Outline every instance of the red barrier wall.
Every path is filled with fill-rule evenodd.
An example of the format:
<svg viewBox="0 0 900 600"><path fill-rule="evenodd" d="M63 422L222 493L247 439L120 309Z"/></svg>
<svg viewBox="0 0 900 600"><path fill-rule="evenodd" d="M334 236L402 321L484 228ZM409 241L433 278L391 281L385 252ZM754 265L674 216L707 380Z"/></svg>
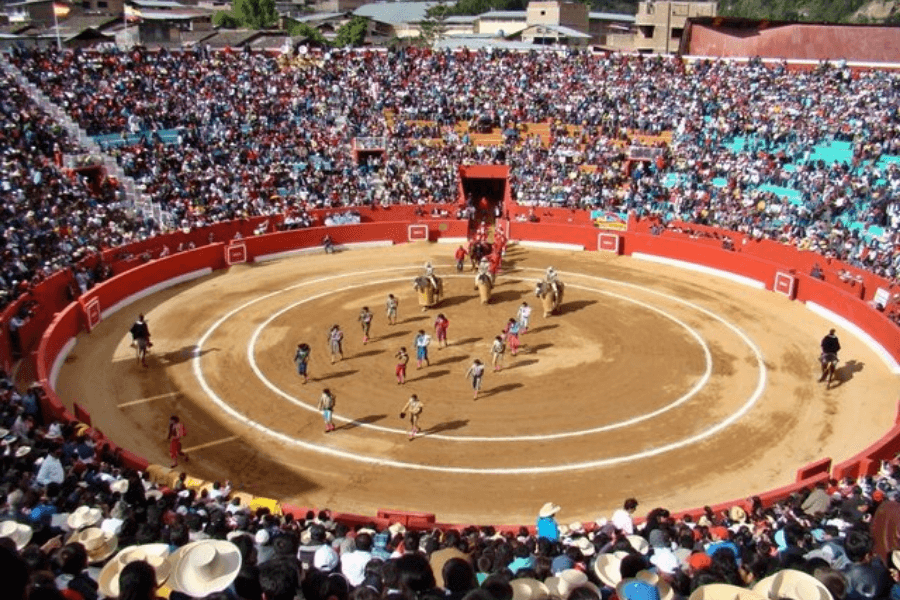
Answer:
<svg viewBox="0 0 900 600"><path fill-rule="evenodd" d="M621 232L624 253L643 252L699 264L760 280L771 290L777 271L796 271L798 299L815 302L851 320L885 347L896 359L900 358L900 331L892 322L859 299L865 295L834 281L814 279L805 274L813 263L826 259L770 242L756 242L736 233L705 228L703 237L666 232L661 235L649 235L649 222L632 220L628 232ZM404 207L353 209L365 214L362 224L325 228L321 227L255 236L244 236L248 259L263 255L320 245L326 231L337 244L389 240L393 243L405 243L408 238L408 225L413 222L428 224L429 240L466 236L467 222L421 217L419 207ZM225 267L224 243L217 243L162 259L145 262L141 259L117 262L131 268L96 287L81 299L86 302L97 297L103 310L147 287L184 273L207 267L217 269ZM80 303L72 303L50 318L43 314L34 320L34 328L43 321L50 323L40 340L36 363L39 380L44 388L46 411L62 419L73 419L60 403L48 380L54 360L66 343L85 326L85 318ZM512 222L510 237L514 239L577 244L596 251L599 230L590 225L586 211L578 211L582 224ZM872 446L833 468L832 475L870 473L877 470L879 459L900 451L900 425L896 425ZM431 514L384 510L374 517L337 513L334 518L350 524L375 523L380 526L399 521L412 528L449 527L435 522ZM797 483L759 494L765 506L789 495L828 479L827 458L799 468ZM217 240L231 240L235 231L253 230L253 223L237 222L192 233L205 241L211 231ZM48 307L64 301L57 297L70 279L64 273L47 284L46 292L41 285L34 293L45 299ZM147 464L145 460L107 441L126 464L142 470ZM866 272L862 287L890 287L886 281ZM723 250L715 234L731 237L735 242L735 251ZM576 213L567 209L537 209L554 211L553 218L563 219ZM715 510L722 510L744 501L734 501L716 505ZM836 260L826 265L830 272L843 267ZM305 513L305 509L284 505L285 510ZM169 245L178 237L154 242ZM698 517L703 511L698 509L687 513ZM28 340L33 348L35 336L30 333Z"/></svg>

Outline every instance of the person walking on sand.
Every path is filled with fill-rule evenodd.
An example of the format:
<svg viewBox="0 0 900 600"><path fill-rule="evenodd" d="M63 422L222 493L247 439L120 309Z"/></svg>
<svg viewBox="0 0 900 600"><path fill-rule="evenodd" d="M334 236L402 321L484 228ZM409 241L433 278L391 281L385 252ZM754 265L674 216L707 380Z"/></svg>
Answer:
<svg viewBox="0 0 900 600"><path fill-rule="evenodd" d="M149 326L146 322L143 314L140 314L137 320L129 330L132 337L132 344L136 347L137 359L143 367L148 367L146 357L150 347L151 347Z"/></svg>
<svg viewBox="0 0 900 600"><path fill-rule="evenodd" d="M443 313L439 313L436 318L434 324L438 350L440 350L443 343L443 347L448 347L447 338L447 330L449 326L449 321Z"/></svg>
<svg viewBox="0 0 900 600"><path fill-rule="evenodd" d="M423 360L426 366L430 366L430 363L428 355L428 347L431 341L431 336L425 333L424 330L419 330L416 336L414 344L416 348L417 360L417 369L421 369Z"/></svg>
<svg viewBox="0 0 900 600"><path fill-rule="evenodd" d="M366 345L369 339L371 323L374 316L367 306L364 306L359 314L358 321L360 322L363 333L363 345Z"/></svg>
<svg viewBox="0 0 900 600"><path fill-rule="evenodd" d="M474 392L473 399L477 400L481 388L483 375L485 368L484 364L479 359L475 359L469 368L466 373L466 377L471 379L472 385Z"/></svg>
<svg viewBox="0 0 900 600"><path fill-rule="evenodd" d="M328 336L328 341L331 357L331 363L334 364L338 360L342 360L343 358L342 342L343 338L343 333L340 329L339 325L335 324L330 330Z"/></svg>
<svg viewBox="0 0 900 600"><path fill-rule="evenodd" d="M523 334L527 332L532 309L527 302L522 302L517 312L517 318L520 329L520 334Z"/></svg>
<svg viewBox="0 0 900 600"><path fill-rule="evenodd" d="M298 375L303 376L303 384L308 383L308 364L311 350L309 345L305 343L300 343L297 347L294 358L294 360L297 370Z"/></svg>
<svg viewBox="0 0 900 600"><path fill-rule="evenodd" d="M510 318L504 331L510 350L512 356L516 356L519 348L519 333L520 329L519 324L515 318Z"/></svg>
<svg viewBox="0 0 900 600"><path fill-rule="evenodd" d="M389 325L396 325L397 321L398 306L399 302L397 298L393 294L389 294L386 303L386 312L387 320Z"/></svg>
<svg viewBox="0 0 900 600"><path fill-rule="evenodd" d="M502 335L497 335L492 343L491 350L491 358L492 366L494 371L501 371L503 364L503 358L506 347Z"/></svg>
<svg viewBox="0 0 900 600"><path fill-rule="evenodd" d="M414 439L416 435L420 432L419 425L419 418L423 408L423 405L416 394L412 394L400 412L400 418L402 419L406 418L407 413L409 415L411 427L409 434L410 441Z"/></svg>
<svg viewBox="0 0 900 600"><path fill-rule="evenodd" d="M335 426L333 420L333 409L335 405L335 397L328 387L323 390L318 403L317 409L322 411L323 417L325 424L325 432L327 433L335 430Z"/></svg>
<svg viewBox="0 0 900 600"><path fill-rule="evenodd" d="M170 456L172 460L171 468L175 468L178 464L178 458L182 457L186 463L190 459L182 449L182 440L186 435L186 430L184 425L176 415L172 415L169 420L167 437L170 447Z"/></svg>
<svg viewBox="0 0 900 600"><path fill-rule="evenodd" d="M395 355L397 362L395 370L395 375L399 386L405 383L407 365L409 361L409 356L406 347L401 347L399 351Z"/></svg>

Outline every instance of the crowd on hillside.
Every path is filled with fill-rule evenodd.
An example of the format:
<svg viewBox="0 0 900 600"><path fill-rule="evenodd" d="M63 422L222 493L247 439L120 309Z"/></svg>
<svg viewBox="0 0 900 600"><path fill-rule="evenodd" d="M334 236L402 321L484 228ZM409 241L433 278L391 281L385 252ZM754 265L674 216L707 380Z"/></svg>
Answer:
<svg viewBox="0 0 900 600"><path fill-rule="evenodd" d="M491 527L408 531L401 524L352 526L332 520L328 509L296 517L269 506L250 508L226 481L194 487L184 473L157 485L147 475L120 466L117 455L81 425L41 421L38 387L20 394L6 377L0 380L0 577L4 598L11 600L149 600L165 595L174 600L381 600L704 600L893 600L900 595L900 574L900 460L886 461L876 476L819 485L767 507L754 497L718 513L710 509L697 520L657 507L645 511L634 498L625 499L621 508L588 523L564 521L565 508L550 502L536 508L534 526L500 532Z"/></svg>

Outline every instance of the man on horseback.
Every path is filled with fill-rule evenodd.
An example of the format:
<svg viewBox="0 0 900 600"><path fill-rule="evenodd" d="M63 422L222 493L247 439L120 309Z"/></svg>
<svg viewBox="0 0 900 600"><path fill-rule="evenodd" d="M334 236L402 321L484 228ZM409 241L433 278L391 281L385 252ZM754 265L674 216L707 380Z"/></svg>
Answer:
<svg viewBox="0 0 900 600"><path fill-rule="evenodd" d="M821 340L821 354L820 359L822 374L820 381L823 381L826 377L829 365L835 365L838 361L838 353L841 347L838 337L836 336L835 329L831 329L827 335Z"/></svg>
<svg viewBox="0 0 900 600"><path fill-rule="evenodd" d="M555 294L559 294L559 289L557 275L558 275L553 266L549 266L546 271L545 281L551 288Z"/></svg>
<svg viewBox="0 0 900 600"><path fill-rule="evenodd" d="M491 270L491 264L488 258L486 256L481 258L480 262L478 264L478 271L475 277L475 281L476 289L481 278L485 275L493 284L493 276Z"/></svg>

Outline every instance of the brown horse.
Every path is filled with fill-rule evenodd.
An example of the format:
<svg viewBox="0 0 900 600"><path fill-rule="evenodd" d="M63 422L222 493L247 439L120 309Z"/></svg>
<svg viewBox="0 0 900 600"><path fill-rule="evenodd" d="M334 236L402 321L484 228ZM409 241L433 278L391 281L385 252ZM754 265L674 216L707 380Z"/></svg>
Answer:
<svg viewBox="0 0 900 600"><path fill-rule="evenodd" d="M442 280L435 275L429 276L422 275L414 279L414 288L418 294L419 305L422 306L423 311L438 304L443 299L443 287Z"/></svg>
<svg viewBox="0 0 900 600"><path fill-rule="evenodd" d="M558 281L551 283L544 281L538 281L535 288L535 294L541 299L543 307L544 317L547 317L558 310L562 304L564 288L564 285Z"/></svg>
<svg viewBox="0 0 900 600"><path fill-rule="evenodd" d="M482 304L489 304L492 292L493 281L489 274L485 273L481 273L476 276L476 284Z"/></svg>

